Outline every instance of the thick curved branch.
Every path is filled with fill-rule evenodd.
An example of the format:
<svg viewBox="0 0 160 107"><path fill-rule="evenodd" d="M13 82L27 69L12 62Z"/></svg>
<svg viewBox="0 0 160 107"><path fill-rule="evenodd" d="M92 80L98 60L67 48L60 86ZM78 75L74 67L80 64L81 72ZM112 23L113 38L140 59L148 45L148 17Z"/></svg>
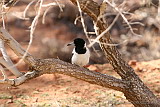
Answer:
<svg viewBox="0 0 160 107"><path fill-rule="evenodd" d="M65 62L58 59L33 59L35 58L31 55L27 53L27 55L24 60L25 60L26 63L29 64L31 73L30 72L14 80L13 79L11 80L1 81L0 83L7 83L13 85L19 85L21 84L27 80L34 78L43 74L49 74L58 73L68 75L85 81L90 83L99 85L104 87L111 88L115 90L122 91L122 92L127 90L125 90L127 87L127 82L124 81L108 75L99 73L100 72L91 71L87 69L79 67L80 66L70 64L70 63ZM5 29L1 28L0 30L1 30L0 38L4 40L11 49L20 57L25 53L25 50L20 46L18 42L14 40L14 39Z"/></svg>
<svg viewBox="0 0 160 107"><path fill-rule="evenodd" d="M39 72L40 74L49 73L58 73L63 74L77 78L90 83L92 84L96 84L107 88L111 88L115 90L122 91L126 91L127 82L124 81L108 75L93 71L87 70L89 69L79 67L79 66L68 63L58 59L38 59L37 62L34 67L30 68L32 72L34 70Z"/></svg>

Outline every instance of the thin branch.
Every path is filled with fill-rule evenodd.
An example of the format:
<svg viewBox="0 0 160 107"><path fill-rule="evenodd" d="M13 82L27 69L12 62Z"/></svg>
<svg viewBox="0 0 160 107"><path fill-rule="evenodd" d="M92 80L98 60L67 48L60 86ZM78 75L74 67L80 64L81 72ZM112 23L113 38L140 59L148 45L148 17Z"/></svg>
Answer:
<svg viewBox="0 0 160 107"><path fill-rule="evenodd" d="M16 86L20 85L26 81L33 78L33 76L34 78L36 74L35 71L31 71L33 72L28 72L20 77L19 77L15 79L10 79L0 80L0 83L3 84L7 84L11 85Z"/></svg>
<svg viewBox="0 0 160 107"><path fill-rule="evenodd" d="M22 57L26 51L22 48L16 40L8 33L6 29L2 28L0 28L0 38L10 47L19 58L23 58ZM31 56L27 51L27 54L24 59L25 62L30 65L34 65L35 64L33 56Z"/></svg>
<svg viewBox="0 0 160 107"><path fill-rule="evenodd" d="M3 67L0 65L0 69L2 73L2 76L5 78L2 80L6 80L8 78L6 73Z"/></svg>
<svg viewBox="0 0 160 107"><path fill-rule="evenodd" d="M84 20L82 13L82 11L79 3L78 0L76 0L77 2L78 9L80 14L80 17L82 25L85 35L87 38L89 42L90 44L91 42L91 41L87 32L87 31ZM94 45L91 46L98 56L100 56L100 54L98 54L96 50L93 46Z"/></svg>
<svg viewBox="0 0 160 107"><path fill-rule="evenodd" d="M59 0L55 0L59 7L61 12L63 12L63 7L65 7L65 5L59 3Z"/></svg>
<svg viewBox="0 0 160 107"><path fill-rule="evenodd" d="M45 24L45 18L47 14L47 13L52 7L53 6L49 6L45 11L42 18L42 24Z"/></svg>
<svg viewBox="0 0 160 107"><path fill-rule="evenodd" d="M57 5L57 3L53 2L54 3L43 4L42 7L48 7ZM59 8L60 6L60 11L63 11L62 7L64 7L64 5L63 4L59 4L58 2Z"/></svg>
<svg viewBox="0 0 160 107"><path fill-rule="evenodd" d="M20 19L24 20L28 20L30 19L23 16L24 12L14 12L10 14L12 14L12 15Z"/></svg>
<svg viewBox="0 0 160 107"><path fill-rule="evenodd" d="M27 11L31 5L36 1L34 0L30 2L25 9L23 13L23 17L26 18L26 15Z"/></svg>
<svg viewBox="0 0 160 107"><path fill-rule="evenodd" d="M0 84L8 84L13 85L14 83L14 79L6 79L4 80L0 80Z"/></svg>
<svg viewBox="0 0 160 107"><path fill-rule="evenodd" d="M42 5L42 7L48 7L45 11L42 18L42 23L45 24L45 18L47 14L47 13L52 7L53 6L58 5L60 9L61 12L63 12L63 9L61 9L65 6L63 4L59 4L59 2L57 0L56 3L52 2L54 3L45 4L47 5Z"/></svg>
<svg viewBox="0 0 160 107"><path fill-rule="evenodd" d="M5 24L4 15L6 14L2 14L2 18L3 28L5 28ZM5 9L3 8L5 8L4 5L5 7L4 2L6 1L3 0L2 9L1 10L3 13Z"/></svg>
<svg viewBox="0 0 160 107"><path fill-rule="evenodd" d="M117 8L119 7L117 7L111 3L107 0L103 0L107 3L117 11L121 16L128 26L130 30L132 33L133 34L137 36L138 36L142 37L142 35L136 34L133 30L130 24L120 9Z"/></svg>
<svg viewBox="0 0 160 107"><path fill-rule="evenodd" d="M22 57L17 64L21 62L26 56L28 52L28 51L30 48L33 41L33 34L36 28L37 22L38 24L38 19L39 19L42 7L43 1L44 0L39 0L37 3L40 1L38 10L37 14L32 22L31 26L30 27L30 40L27 48L25 52Z"/></svg>
<svg viewBox="0 0 160 107"><path fill-rule="evenodd" d="M75 26L81 17L79 16L75 18L77 19L74 20L74 25L75 23Z"/></svg>
<svg viewBox="0 0 160 107"><path fill-rule="evenodd" d="M0 39L0 50L2 53L4 59L6 63L5 65L7 65L7 68L10 69L11 72L17 77L21 76L23 74L21 73L20 73L16 67L17 66L14 66L13 62L11 60L8 55L4 46L4 43L2 39Z"/></svg>
<svg viewBox="0 0 160 107"><path fill-rule="evenodd" d="M13 65L4 60L1 56L0 58L0 64L4 65L4 66L8 69L17 77L22 76L22 73L16 70L16 69L15 65Z"/></svg>
<svg viewBox="0 0 160 107"><path fill-rule="evenodd" d="M140 22L130 22L130 25L134 25L137 24L142 26L146 26L142 23Z"/></svg>
<svg viewBox="0 0 160 107"><path fill-rule="evenodd" d="M160 20L160 0L159 1L158 10L156 18L159 22Z"/></svg>
<svg viewBox="0 0 160 107"><path fill-rule="evenodd" d="M89 44L89 47L93 46L97 41L100 41L98 40L104 36L104 34L105 34L110 30L115 23L119 17L120 14L117 14L117 15L110 25L108 26L106 30L101 33L101 34L97 36L95 40ZM102 16L103 17L104 17L104 15ZM109 45L111 44L106 44ZM95 25L96 27L96 24ZM100 17L101 17L101 16L100 16Z"/></svg>

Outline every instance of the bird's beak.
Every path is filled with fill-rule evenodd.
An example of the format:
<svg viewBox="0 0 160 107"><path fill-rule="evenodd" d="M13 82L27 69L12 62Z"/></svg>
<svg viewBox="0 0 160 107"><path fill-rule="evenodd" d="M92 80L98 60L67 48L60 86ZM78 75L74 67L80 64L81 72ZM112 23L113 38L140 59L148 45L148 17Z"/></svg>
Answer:
<svg viewBox="0 0 160 107"><path fill-rule="evenodd" d="M74 43L72 42L68 44L67 45L67 46L74 45Z"/></svg>

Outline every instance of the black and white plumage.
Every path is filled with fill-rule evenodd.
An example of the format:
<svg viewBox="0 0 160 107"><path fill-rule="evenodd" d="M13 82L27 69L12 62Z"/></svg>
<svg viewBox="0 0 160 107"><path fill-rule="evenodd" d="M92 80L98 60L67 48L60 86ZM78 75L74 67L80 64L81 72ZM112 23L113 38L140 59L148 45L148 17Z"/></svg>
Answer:
<svg viewBox="0 0 160 107"><path fill-rule="evenodd" d="M83 39L79 38L76 38L76 40L75 38L73 42L68 44L67 46L74 45L75 47L72 52L73 56L72 55L71 63L74 64L81 66L84 66L88 64L89 63L90 53L89 49L86 47L86 43Z"/></svg>

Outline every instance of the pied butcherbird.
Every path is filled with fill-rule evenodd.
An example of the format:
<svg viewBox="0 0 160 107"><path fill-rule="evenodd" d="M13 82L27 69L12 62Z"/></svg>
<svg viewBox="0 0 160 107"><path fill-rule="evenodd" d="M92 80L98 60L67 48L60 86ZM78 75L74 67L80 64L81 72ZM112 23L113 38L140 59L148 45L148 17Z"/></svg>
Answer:
<svg viewBox="0 0 160 107"><path fill-rule="evenodd" d="M74 64L81 66L85 66L89 63L90 53L89 49L86 47L86 42L81 38L75 38L73 42L68 44L67 46L74 45L75 46L72 52L72 54L71 63Z"/></svg>

